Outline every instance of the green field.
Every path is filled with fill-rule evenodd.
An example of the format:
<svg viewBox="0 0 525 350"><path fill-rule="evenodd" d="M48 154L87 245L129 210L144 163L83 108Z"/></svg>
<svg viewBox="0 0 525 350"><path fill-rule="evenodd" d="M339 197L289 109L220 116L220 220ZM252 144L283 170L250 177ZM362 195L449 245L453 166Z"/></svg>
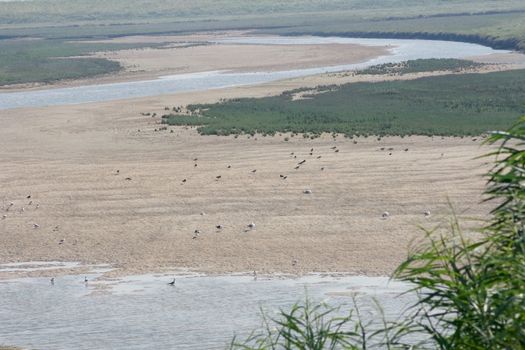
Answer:
<svg viewBox="0 0 525 350"><path fill-rule="evenodd" d="M292 101L292 95L307 89L286 92L279 96L255 99L251 98L238 99L210 105L190 105L189 109L194 115L165 115L162 122L172 125L197 125L200 133L206 135L254 134L258 133L272 135L278 132L300 133L312 137L325 133L339 133L347 136L388 135L432 135L455 136L479 135L491 130L504 128L525 113L525 70L510 71L485 74L469 74L422 78L418 80L347 84L340 87L320 87L321 94L313 94L304 99Z"/></svg>

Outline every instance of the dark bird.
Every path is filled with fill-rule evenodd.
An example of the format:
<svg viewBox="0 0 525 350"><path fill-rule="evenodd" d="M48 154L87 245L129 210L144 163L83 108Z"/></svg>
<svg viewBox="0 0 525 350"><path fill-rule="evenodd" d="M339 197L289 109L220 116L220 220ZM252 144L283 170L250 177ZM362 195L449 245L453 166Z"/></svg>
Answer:
<svg viewBox="0 0 525 350"><path fill-rule="evenodd" d="M321 171L324 171L325 168L323 167L321 167Z"/></svg>
<svg viewBox="0 0 525 350"><path fill-rule="evenodd" d="M389 155L390 156L393 154L390 152Z"/></svg>
<svg viewBox="0 0 525 350"><path fill-rule="evenodd" d="M283 178L281 179L286 180L287 178L287 176L283 176Z"/></svg>
<svg viewBox="0 0 525 350"><path fill-rule="evenodd" d="M228 165L227 168L230 169L231 167L231 165Z"/></svg>
<svg viewBox="0 0 525 350"><path fill-rule="evenodd" d="M217 181L219 179L221 179L221 177L223 176L220 175L216 176Z"/></svg>
<svg viewBox="0 0 525 350"><path fill-rule="evenodd" d="M305 163L307 161L305 160L302 161L297 164L300 165L301 165Z"/></svg>
<svg viewBox="0 0 525 350"><path fill-rule="evenodd" d="M126 179L125 177L125 180L130 181L133 179L131 177L127 177Z"/></svg>
<svg viewBox="0 0 525 350"><path fill-rule="evenodd" d="M406 148L405 151L406 152L410 149Z"/></svg>
<svg viewBox="0 0 525 350"><path fill-rule="evenodd" d="M314 148L311 148L310 152L313 152L314 150Z"/></svg>
<svg viewBox="0 0 525 350"><path fill-rule="evenodd" d="M175 285L175 279L174 277L173 281L168 283L168 285L173 286Z"/></svg>
<svg viewBox="0 0 525 350"><path fill-rule="evenodd" d="M223 227L222 225L216 225L216 229L220 230L224 228Z"/></svg>
<svg viewBox="0 0 525 350"><path fill-rule="evenodd" d="M121 172L118 170L116 170L116 174L119 174Z"/></svg>
<svg viewBox="0 0 525 350"><path fill-rule="evenodd" d="M285 176L281 174L280 176L279 174L280 178L283 178Z"/></svg>
<svg viewBox="0 0 525 350"><path fill-rule="evenodd" d="M322 157L323 156L318 156L317 159L321 159Z"/></svg>
<svg viewBox="0 0 525 350"><path fill-rule="evenodd" d="M294 155L294 152L289 153L292 155Z"/></svg>
<svg viewBox="0 0 525 350"><path fill-rule="evenodd" d="M298 158L296 157L298 156L294 156L294 159Z"/></svg>
<svg viewBox="0 0 525 350"><path fill-rule="evenodd" d="M254 173L258 170L255 169L250 172Z"/></svg>
<svg viewBox="0 0 525 350"><path fill-rule="evenodd" d="M31 195L29 195L25 198L30 199L31 197Z"/></svg>
<svg viewBox="0 0 525 350"><path fill-rule="evenodd" d="M192 239L197 239L200 233L200 232L199 230L195 230Z"/></svg>
<svg viewBox="0 0 525 350"><path fill-rule="evenodd" d="M308 154L311 156L314 154L311 152Z"/></svg>
<svg viewBox="0 0 525 350"><path fill-rule="evenodd" d="M297 166L293 169L297 170L301 167L299 166Z"/></svg>
<svg viewBox="0 0 525 350"><path fill-rule="evenodd" d="M334 146L330 148L333 150L337 149L337 146Z"/></svg>
<svg viewBox="0 0 525 350"><path fill-rule="evenodd" d="M339 149L337 149L336 148L335 153L339 153Z"/></svg>
<svg viewBox="0 0 525 350"><path fill-rule="evenodd" d="M52 285L56 284L55 283L55 278L54 277L50 279L51 286Z"/></svg>
<svg viewBox="0 0 525 350"><path fill-rule="evenodd" d="M199 165L195 164L194 163L194 167L197 167Z"/></svg>
<svg viewBox="0 0 525 350"><path fill-rule="evenodd" d="M194 162L198 161L198 158L194 158L193 161L196 161Z"/></svg>
<svg viewBox="0 0 525 350"><path fill-rule="evenodd" d="M186 183L187 181L187 179L184 179L183 178L182 183Z"/></svg>
<svg viewBox="0 0 525 350"><path fill-rule="evenodd" d="M84 282L85 283L87 284L88 283L88 279L89 278L85 277Z"/></svg>

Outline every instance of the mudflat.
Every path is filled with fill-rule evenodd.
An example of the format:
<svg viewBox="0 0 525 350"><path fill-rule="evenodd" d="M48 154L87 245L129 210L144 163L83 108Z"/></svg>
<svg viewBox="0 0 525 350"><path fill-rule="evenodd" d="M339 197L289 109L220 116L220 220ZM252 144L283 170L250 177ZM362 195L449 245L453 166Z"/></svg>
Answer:
<svg viewBox="0 0 525 350"><path fill-rule="evenodd" d="M474 158L485 152L478 140L434 137L348 139L328 136L313 140L283 134L274 137L248 136L231 137L201 136L193 129L175 128L159 131L160 115L166 107L244 96L266 96L305 82L297 81L95 104L1 111L0 157L2 161L0 209L6 217L0 220L0 262L51 260L108 263L121 268L120 273L142 272L181 267L212 273L251 271L297 273L316 271L374 275L390 273L406 255L410 241L422 235L417 225L434 226L450 213L449 200L459 213L474 218L483 218L488 210L479 204L484 183L481 175L487 168L483 160ZM157 113L157 117L140 115L147 112ZM388 219L381 219L384 211L391 213ZM247 227L253 221L255 229Z"/></svg>

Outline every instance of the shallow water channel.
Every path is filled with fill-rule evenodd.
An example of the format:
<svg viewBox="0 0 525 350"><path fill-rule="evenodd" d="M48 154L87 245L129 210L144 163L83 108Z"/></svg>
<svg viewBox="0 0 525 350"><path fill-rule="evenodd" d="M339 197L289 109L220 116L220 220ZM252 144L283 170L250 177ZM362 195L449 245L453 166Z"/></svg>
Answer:
<svg viewBox="0 0 525 350"><path fill-rule="evenodd" d="M224 71L214 71L166 76L149 80L62 88L0 93L0 110L25 107L38 107L108 101L194 91L203 91L211 89L258 84L279 80L331 72L360 69L379 64L426 58L464 58L472 56L480 56L509 51L496 50L480 45L460 42L425 40L383 39L362 39L358 38L324 37L239 37L216 41L220 43L270 44L293 44L297 45L308 44L356 44L374 46L390 46L390 54L372 59L361 63L327 67L322 67L272 72L256 72L244 73Z"/></svg>
<svg viewBox="0 0 525 350"><path fill-rule="evenodd" d="M397 296L408 287L385 277L345 277L314 275L298 278L278 276L258 276L256 281L251 275L209 276L190 274L179 275L174 286L169 286L172 275L147 275L131 276L116 280L95 280L103 270L96 270L86 276L90 282L84 284L84 275L72 275L56 278L54 285L50 283L49 277L0 280L0 344L10 344L32 349L66 350L79 349L224 349L235 334L242 338L261 325L261 308L273 317L280 308L288 309L295 302L304 300L306 295L313 301L324 301L333 306L342 306L342 312L349 310L353 302L352 296L356 296L365 318L372 319L379 317L372 299L377 299L381 304L387 317L394 318L410 302L411 296ZM0 272L13 267L0 265ZM45 275L53 275L48 267ZM69 268L74 268L75 264L69 264Z"/></svg>

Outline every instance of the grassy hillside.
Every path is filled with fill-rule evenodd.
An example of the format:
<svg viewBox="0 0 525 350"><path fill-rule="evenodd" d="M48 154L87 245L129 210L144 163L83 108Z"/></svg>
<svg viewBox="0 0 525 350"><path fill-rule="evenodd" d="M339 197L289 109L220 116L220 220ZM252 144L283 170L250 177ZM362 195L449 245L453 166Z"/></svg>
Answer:
<svg viewBox="0 0 525 350"><path fill-rule="evenodd" d="M447 14L523 10L524 6L523 1L513 0L496 1L492 0L480 0L475 2L467 0L446 0L442 1L428 0L292 0L285 1L273 0L120 0L40 0L36 1L0 2L0 23L7 24L61 23L104 22L118 23L145 20L153 22L165 19L174 20L191 19L208 17L216 20L226 16L243 16L250 15L261 16L308 13L322 13L348 11L347 16L369 19L389 18L395 16L426 16Z"/></svg>
<svg viewBox="0 0 525 350"><path fill-rule="evenodd" d="M525 113L525 70L485 74L470 74L423 78L419 80L348 84L338 88L330 87L320 88L325 93L308 95L306 99L292 100L292 96L302 90L291 91L275 97L239 99L211 105L195 105L188 107L196 114L192 116L171 115L163 117L164 123L175 125L198 125L200 134L215 134L219 135L288 132L318 135L324 132L341 133L348 136L361 135L479 135L487 131L505 127Z"/></svg>
<svg viewBox="0 0 525 350"><path fill-rule="evenodd" d="M95 0L87 2L80 0L41 0L33 1L0 2L0 36L42 36L60 38L106 36L146 33L169 33L189 31L244 28L253 28L280 34L358 35L362 36L429 37L475 41L508 47L525 48L525 3L520 0L480 0L476 1L462 0L316 0L197 0L193 1L181 0Z"/></svg>

